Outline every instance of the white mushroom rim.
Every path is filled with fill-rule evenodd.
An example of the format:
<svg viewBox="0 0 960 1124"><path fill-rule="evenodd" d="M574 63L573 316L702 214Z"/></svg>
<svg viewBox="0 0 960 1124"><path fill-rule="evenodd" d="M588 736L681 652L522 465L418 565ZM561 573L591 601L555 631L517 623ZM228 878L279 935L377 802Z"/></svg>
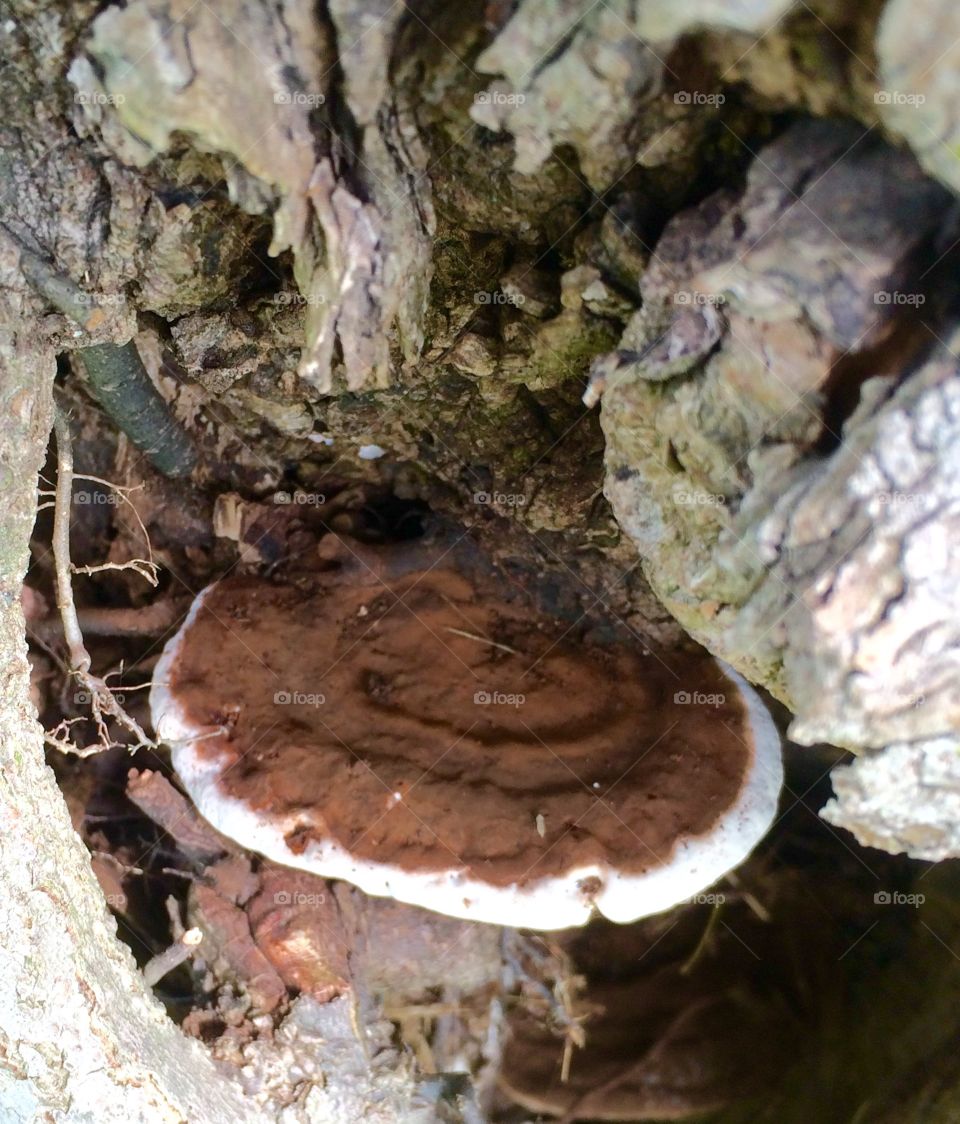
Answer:
<svg viewBox="0 0 960 1124"><path fill-rule="evenodd" d="M453 917L513 927L547 931L584 925L596 910L612 922L629 923L693 899L742 862L765 835L775 819L782 782L781 740L768 710L754 689L726 663L716 661L746 705L751 762L735 803L721 815L707 834L678 840L669 859L645 872L627 873L596 862L521 885L497 886L472 877L464 868L417 872L380 862L359 859L334 841L310 842L301 853L292 852L285 839L303 825L296 815L266 820L240 800L225 794L220 785L222 764L196 750L211 731L191 725L167 685L183 639L202 605L203 594L197 597L181 629L167 645L155 671L150 703L157 737L171 747L173 766L200 813L222 834L280 864L349 882L371 895L388 897Z"/></svg>

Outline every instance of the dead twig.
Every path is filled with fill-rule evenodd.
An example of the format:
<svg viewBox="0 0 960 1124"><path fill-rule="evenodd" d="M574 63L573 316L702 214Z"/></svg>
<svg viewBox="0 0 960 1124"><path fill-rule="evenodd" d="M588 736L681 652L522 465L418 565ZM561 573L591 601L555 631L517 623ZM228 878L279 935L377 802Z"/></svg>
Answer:
<svg viewBox="0 0 960 1124"><path fill-rule="evenodd" d="M155 563L141 559L135 559L120 563L109 562L100 564L79 566L71 565L71 572L78 574L93 574L106 571L121 571L132 570L140 575L150 584L155 587L158 583L158 574L159 568Z"/></svg>
<svg viewBox="0 0 960 1124"><path fill-rule="evenodd" d="M133 735L137 742L128 748L155 747L154 743L120 704L106 681L91 672L92 660L86 648L73 595L70 550L70 515L72 502L73 470L72 440L68 419L57 406L54 416L58 472L54 513L53 542L57 603L63 625L71 674L89 695L93 716L98 732L98 742L83 748L77 747L67 736L72 720L61 724L47 736L47 742L64 752L87 756L118 744L111 739L105 719L111 718Z"/></svg>
<svg viewBox="0 0 960 1124"><path fill-rule="evenodd" d="M76 285L71 279L55 270L51 264L18 241L20 253L20 267L26 280L59 311L88 331L92 331L101 325L106 317L96 298Z"/></svg>
<svg viewBox="0 0 960 1124"><path fill-rule="evenodd" d="M154 957L144 965L143 972L144 982L150 987L154 986L164 977L195 953L203 938L203 932L198 928L192 928L185 931L168 949Z"/></svg>
<svg viewBox="0 0 960 1124"><path fill-rule="evenodd" d="M144 637L165 634L184 617L189 607L189 598L172 596L141 607L117 608L88 607L77 609L78 620L84 636ZM61 637L62 629L56 617L35 622L30 628L30 637L52 655L52 651L47 647Z"/></svg>
<svg viewBox="0 0 960 1124"><path fill-rule="evenodd" d="M82 717L62 720L54 729L44 732L44 739L47 744L61 752L83 758L102 752L106 747L98 742L85 747L78 746L69 735L70 727L78 722L85 721Z"/></svg>
<svg viewBox="0 0 960 1124"><path fill-rule="evenodd" d="M450 626L445 626L444 630L449 633L481 643L515 655L521 655L516 649L471 632Z"/></svg>
<svg viewBox="0 0 960 1124"><path fill-rule="evenodd" d="M701 959L711 944L723 907L722 903L718 902L713 904L705 927L697 944L688 958L680 967L679 971L682 976L686 976L690 974Z"/></svg>
<svg viewBox="0 0 960 1124"><path fill-rule="evenodd" d="M200 817L188 799L157 771L130 769L125 794L142 812L167 832L185 855L193 861L208 864L233 850L229 841L217 833Z"/></svg>
<svg viewBox="0 0 960 1124"><path fill-rule="evenodd" d="M137 559L123 563L105 563L92 567L72 567L75 573L93 573L99 570L114 569L136 569L151 585L156 586L159 567L154 563L150 538L138 510L129 497L129 493L143 489L144 484L128 485L120 485L100 477L87 474L75 474L74 479L96 483L105 487L118 496L121 502L129 506L144 541L147 553L147 559Z"/></svg>
<svg viewBox="0 0 960 1124"><path fill-rule="evenodd" d="M561 1082L567 1083L574 1049L584 1047L586 1043L585 1023L597 1009L585 1000L586 978L574 972L572 962L559 946L542 938L531 939L519 936L504 943L504 960L515 984L519 984L522 1000L529 1013L562 1037ZM530 967L523 961L530 961Z"/></svg>

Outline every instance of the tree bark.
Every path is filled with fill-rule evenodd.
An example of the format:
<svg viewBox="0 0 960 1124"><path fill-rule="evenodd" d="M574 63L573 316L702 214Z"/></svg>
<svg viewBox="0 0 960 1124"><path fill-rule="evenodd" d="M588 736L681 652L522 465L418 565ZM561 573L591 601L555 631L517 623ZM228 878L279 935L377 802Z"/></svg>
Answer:
<svg viewBox="0 0 960 1124"><path fill-rule="evenodd" d="M251 480L279 480L289 461L330 450L326 464L371 480L357 447L385 451L382 483L462 518L506 554L581 584L580 610L599 603L635 633L677 645L689 633L777 696L793 711L798 742L830 741L864 754L836 775L837 799L825 814L871 845L933 859L960 855L957 672L960 402L954 282L957 64L951 0L929 0L926 21L900 0L845 14L781 0L423 4L135 0L121 7L28 0L9 21L0 142L4 204L0 227L0 652L0 1106L5 1119L24 1121L430 1120L440 1111L402 1065L375 1067L351 1039L347 1004L297 1005L274 1045L251 1050L244 1076L221 1066L170 1022L121 944L43 755L42 733L32 712L20 596L59 359L79 349L136 346L154 386L184 427L222 406L229 417L198 454L209 482L221 461L243 462ZM293 1096L276 1072L307 1054L320 1060ZM588 379L601 416L580 403ZM918 154L883 139L881 121ZM852 46L837 61L828 36ZM815 120L840 113L859 123Z"/></svg>

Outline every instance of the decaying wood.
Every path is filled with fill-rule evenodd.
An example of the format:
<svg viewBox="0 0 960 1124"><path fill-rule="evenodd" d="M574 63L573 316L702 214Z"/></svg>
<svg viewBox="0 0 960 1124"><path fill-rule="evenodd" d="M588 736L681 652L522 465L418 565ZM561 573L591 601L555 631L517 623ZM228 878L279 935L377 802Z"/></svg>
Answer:
<svg viewBox="0 0 960 1124"><path fill-rule="evenodd" d="M199 929L193 928L185 931L165 950L152 958L143 968L144 982L149 986L153 986L174 970L197 951L202 942L203 934Z"/></svg>
<svg viewBox="0 0 960 1124"><path fill-rule="evenodd" d="M131 249L156 241L137 227L166 220L134 176L113 161L97 159L66 121L82 106L63 83L61 66L85 34L86 9L35 10L28 5L5 25L10 38L1 87L5 109L2 130L4 232L0 236L0 403L0 481L5 499L0 514L0 636L4 653L0 705L0 818L3 840L0 858L0 1102L5 1120L187 1121L272 1120L282 1107L272 1094L282 1049L295 1053L303 1036L311 1037L300 1080L284 1079L292 1102L287 1119L433 1119L431 1103L412 1104L410 1076L400 1067L383 1065L373 1074L361 1043L353 1043L347 1009L334 1006L307 1019L296 1005L276 1047L263 1042L249 1060L250 1089L245 1093L236 1078L217 1068L201 1044L185 1038L150 994L125 947L116 940L115 928L43 755L42 734L29 705L29 676L19 595L35 507L35 486L51 427L56 354L85 344L126 342L136 324L122 291L137 269ZM61 276L103 294L104 316L82 329L49 309L20 272L22 245ZM156 35L143 49L162 47L163 35ZM238 83L249 67L233 70ZM78 667L87 665L78 646Z"/></svg>
<svg viewBox="0 0 960 1124"><path fill-rule="evenodd" d="M176 844L190 859L202 862L209 862L235 849L229 841L220 835L202 818L186 797L158 772L130 770L125 793L133 803L174 838Z"/></svg>
<svg viewBox="0 0 960 1124"><path fill-rule="evenodd" d="M638 575L638 566L683 627L792 706L797 740L829 739L867 753L835 778L838 798L826 814L871 844L934 858L960 854L957 754L958 542L958 341L952 284L955 200L879 133L879 116L949 188L958 187L956 11L950 0L890 0L850 15L860 42L878 43L879 72L857 52L867 90L848 97L834 71L836 6L711 0L466 6L165 1L105 7L27 1L6 20L0 132L0 488L0 1107L12 1121L433 1121L442 1112L390 1046L390 1025L358 1025L353 997L295 999L286 1018L222 1068L169 1020L121 944L42 754L42 733L31 709L20 594L59 356L96 346L125 347L143 329L171 351L149 374L181 423L216 429L222 400L251 424L234 440L226 418L212 443L242 445L260 496L282 479L283 466L328 447L358 473L357 448L383 446L396 493L444 505L535 567L568 570L632 632L679 637ZM203 827L156 782L142 782L137 797L197 861L215 857ZM767 144L773 111L825 112L839 105L864 127L809 127ZM724 112L691 99L702 74L719 89L735 76L743 101ZM74 668L89 673L81 616L61 589ZM605 434L578 403L588 369L594 365ZM212 906L254 944L239 891ZM288 993L275 967L253 973L280 1010ZM821 38L792 36L803 7ZM283 376L266 391L253 381L276 366ZM601 483L629 542L604 512ZM276 934L268 900L256 920ZM703 199L702 184L738 184ZM250 453L250 432L275 449ZM736 61L711 73L710 57ZM354 931L370 922L358 905Z"/></svg>
<svg viewBox="0 0 960 1124"><path fill-rule="evenodd" d="M389 342L398 319L408 357L415 357L426 290L426 234L421 209L405 198L404 169L368 153L362 137L356 152L334 124L327 102L337 64L332 29L318 19L312 4L288 0L273 14L254 4L195 9L177 0L161 11L143 2L106 11L94 22L88 50L102 68L103 88L88 64L71 72L80 90L111 99L129 132L119 143L142 164L169 146L172 132L181 131L233 158L234 195L251 210L264 211L268 200L276 203L272 254L294 249L295 273L306 312L306 342L300 374L324 393L332 388L335 347L341 351L340 371L351 389L386 383L390 369ZM220 109L225 88L236 103L227 114ZM365 66L361 34L351 60ZM400 263L420 266L410 274L396 271ZM164 37L167 24L177 26L178 35ZM153 49L160 39L166 44L163 53ZM418 188L426 200L426 182Z"/></svg>
<svg viewBox="0 0 960 1124"><path fill-rule="evenodd" d="M939 748L960 719L956 658L960 582L946 558L958 531L957 401L960 390L951 315L946 311L953 282L932 269L951 250L941 225L956 208L947 192L923 176L913 159L856 128L806 123L754 156L743 194L720 193L669 223L642 282L644 305L627 327L617 367L602 372L608 494L622 525L638 544L650 582L693 635L777 695L796 713L791 736L806 745L822 741L879 755L838 773L838 799L828 817L873 845L936 860L960 852L956 830L955 767ZM860 194L856 209L842 202Z"/></svg>

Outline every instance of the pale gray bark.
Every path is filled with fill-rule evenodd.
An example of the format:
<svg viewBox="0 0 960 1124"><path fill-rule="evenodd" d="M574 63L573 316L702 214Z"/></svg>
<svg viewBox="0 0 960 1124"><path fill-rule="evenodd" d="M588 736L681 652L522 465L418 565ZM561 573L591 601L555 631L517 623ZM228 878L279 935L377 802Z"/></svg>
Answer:
<svg viewBox="0 0 960 1124"><path fill-rule="evenodd" d="M3 502L0 518L0 640L3 653L0 699L0 1107L4 1120L151 1121L269 1119L244 1100L240 1086L220 1073L200 1045L184 1038L143 984L129 950L115 939L115 926L90 867L89 856L73 829L52 773L45 764L42 734L30 705L30 677L19 596L36 502L36 477L43 460L51 424L51 396L55 359L52 348L37 335L34 313L24 301L17 254L9 245L3 247L0 268L5 294L0 314L6 329L0 342L0 456L3 466Z"/></svg>
<svg viewBox="0 0 960 1124"><path fill-rule="evenodd" d="M607 438L605 488L620 522L638 545L653 586L694 636L780 697L795 714L790 736L804 744L826 742L869 753L891 745L890 760L864 760L838 774L838 797L828 816L871 845L935 860L960 852L954 817L956 772L935 749L960 723L959 637L960 577L951 561L960 532L959 381L950 299L954 291L950 271L936 272L952 251L956 204L945 190L923 176L913 159L854 126L804 123L755 154L743 194L718 195L674 219L655 248L642 284L644 303L625 331L620 352L595 368ZM913 764L896 796L889 775L907 755Z"/></svg>
<svg viewBox="0 0 960 1124"><path fill-rule="evenodd" d="M960 142L960 119L957 108L960 91L960 10L949 0L934 0L919 10L914 0L891 0L884 9L877 40L879 64L877 103L882 120L892 132L905 138L929 172L954 189L960 188L960 162L957 158L957 147Z"/></svg>

